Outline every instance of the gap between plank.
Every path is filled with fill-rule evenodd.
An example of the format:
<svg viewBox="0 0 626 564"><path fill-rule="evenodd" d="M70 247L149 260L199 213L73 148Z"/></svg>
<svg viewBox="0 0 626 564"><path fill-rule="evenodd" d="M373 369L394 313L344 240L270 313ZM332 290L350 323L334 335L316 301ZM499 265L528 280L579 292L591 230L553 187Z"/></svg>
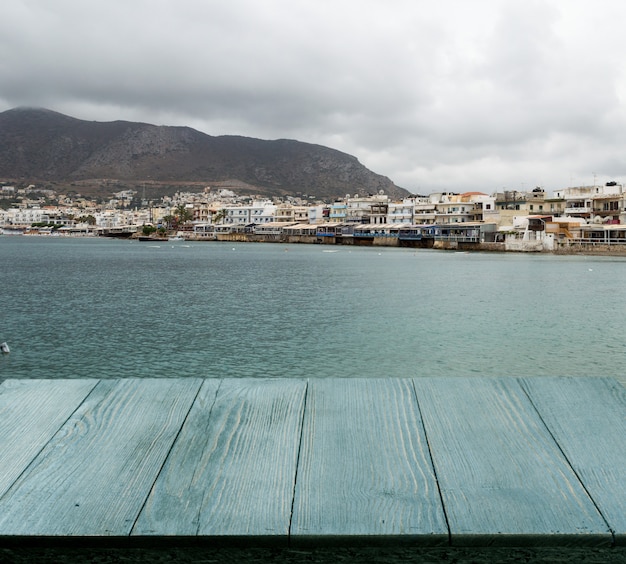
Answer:
<svg viewBox="0 0 626 564"><path fill-rule="evenodd" d="M129 537L132 535L140 516L144 509L159 477L164 468L179 437L187 421L193 407L204 384L205 380L203 379L200 383L182 423L179 428L157 473L156 474L152 484L148 490L147 494L129 531ZM211 410L215 402L215 397L211 408Z"/></svg>
<svg viewBox="0 0 626 564"><path fill-rule="evenodd" d="M607 520L601 509L587 488L582 478L574 466L561 446L533 400L524 382L524 378L515 378L518 384L528 399L532 407L537 414L541 422L554 442L557 448L562 455L596 509L607 527L611 534L612 542L611 546L612 548L616 546L615 532Z"/></svg>
<svg viewBox="0 0 626 564"><path fill-rule="evenodd" d="M411 379L411 383L421 422L428 449L429 456L440 500L448 534L448 544L451 545L452 541L451 529L446 508L444 501L440 483L438 478L437 469L435 465L426 425L421 408L414 379Z"/></svg>
<svg viewBox="0 0 626 564"><path fill-rule="evenodd" d="M296 493L298 474L304 431L304 427L309 387L309 379L307 379L305 388L301 421L300 437L299 440L295 471L290 514L287 540L288 546L291 546L291 537Z"/></svg>
<svg viewBox="0 0 626 564"><path fill-rule="evenodd" d="M74 416L78 410L87 400L91 396L103 380L99 379L83 399L60 425L57 430L53 433L45 444L43 444L39 451L32 457L30 461L1 496L0 495L0 500L6 496L10 492L13 487L28 470L36 459L40 456L43 451L59 432L70 420Z"/></svg>

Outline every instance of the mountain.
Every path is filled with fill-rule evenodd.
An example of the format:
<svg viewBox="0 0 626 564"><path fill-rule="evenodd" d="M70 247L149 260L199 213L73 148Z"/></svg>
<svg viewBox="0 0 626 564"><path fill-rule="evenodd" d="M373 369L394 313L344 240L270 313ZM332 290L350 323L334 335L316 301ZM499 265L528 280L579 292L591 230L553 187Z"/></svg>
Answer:
<svg viewBox="0 0 626 564"><path fill-rule="evenodd" d="M159 126L125 121L103 122L85 121L45 109L17 108L0 113L0 178L13 181L67 183L81 186L82 193L88 187L120 184L137 187L145 183L180 186L187 184L240 186L249 192L270 196L278 196L306 194L318 198L329 199L357 193L363 195L384 192L394 198L400 198L410 193L390 180L367 169L355 157L327 147L284 139L270 141L238 136L211 136L188 127Z"/></svg>

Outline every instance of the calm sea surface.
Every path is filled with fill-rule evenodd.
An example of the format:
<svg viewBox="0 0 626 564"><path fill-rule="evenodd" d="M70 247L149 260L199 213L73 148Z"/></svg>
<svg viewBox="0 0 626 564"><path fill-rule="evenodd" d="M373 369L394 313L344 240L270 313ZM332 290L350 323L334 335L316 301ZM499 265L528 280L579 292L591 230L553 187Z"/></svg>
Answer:
<svg viewBox="0 0 626 564"><path fill-rule="evenodd" d="M72 239L1 236L0 241L0 341L8 342L12 353L0 357L0 377L27 378L58 377L374 377L563 375L616 377L626 382L625 317L626 309L626 258L444 252L423 250L334 247L306 245L207 243L149 243L96 239Z"/></svg>

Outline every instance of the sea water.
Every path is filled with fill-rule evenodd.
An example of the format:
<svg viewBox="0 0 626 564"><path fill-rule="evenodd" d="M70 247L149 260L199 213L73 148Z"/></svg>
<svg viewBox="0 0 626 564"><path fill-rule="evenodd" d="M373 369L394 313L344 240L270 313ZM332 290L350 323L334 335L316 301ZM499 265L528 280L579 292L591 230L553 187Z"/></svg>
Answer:
<svg viewBox="0 0 626 564"><path fill-rule="evenodd" d="M12 353L0 357L0 378L234 377L277 378L328 377L519 376L613 376L626 382L625 324L626 300L626 258L498 253L468 253L414 249L210 242L147 242L86 238L4 236L0 238L0 342L7 341Z"/></svg>

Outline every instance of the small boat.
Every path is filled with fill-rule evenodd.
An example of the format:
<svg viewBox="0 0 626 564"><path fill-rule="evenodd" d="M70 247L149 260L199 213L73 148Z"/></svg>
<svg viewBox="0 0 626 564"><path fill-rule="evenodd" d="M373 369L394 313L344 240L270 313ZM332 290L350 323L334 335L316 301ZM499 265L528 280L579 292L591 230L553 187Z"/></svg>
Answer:
<svg viewBox="0 0 626 564"><path fill-rule="evenodd" d="M180 236L171 236L173 237L169 237L168 240L170 242L179 242L184 241L186 240L182 237Z"/></svg>
<svg viewBox="0 0 626 564"><path fill-rule="evenodd" d="M10 352L10 350L8 345L6 342L2 342L0 345L0 352L3 354L9 354Z"/></svg>

